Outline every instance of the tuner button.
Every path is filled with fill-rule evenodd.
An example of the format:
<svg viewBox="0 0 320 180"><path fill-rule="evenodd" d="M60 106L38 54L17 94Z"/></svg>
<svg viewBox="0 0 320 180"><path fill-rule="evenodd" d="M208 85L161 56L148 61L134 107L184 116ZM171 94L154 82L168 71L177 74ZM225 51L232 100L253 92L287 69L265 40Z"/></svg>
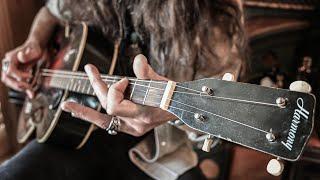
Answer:
<svg viewBox="0 0 320 180"><path fill-rule="evenodd" d="M235 79L233 74L229 73L225 73L222 78L222 80L229 81L234 81L234 79Z"/></svg>
<svg viewBox="0 0 320 180"><path fill-rule="evenodd" d="M211 147L213 143L213 139L211 138L213 138L210 134L205 140L203 146L202 145L202 150L206 152L210 152L211 151Z"/></svg>
<svg viewBox="0 0 320 180"><path fill-rule="evenodd" d="M310 85L308 85L310 84L304 81L295 81L291 83L289 87L289 88L291 91L295 91L307 93L310 93L312 89Z"/></svg>
<svg viewBox="0 0 320 180"><path fill-rule="evenodd" d="M268 164L267 167L267 172L272 175L274 176L278 176L282 174L284 167L283 161L282 163L280 160L276 159L271 159Z"/></svg>

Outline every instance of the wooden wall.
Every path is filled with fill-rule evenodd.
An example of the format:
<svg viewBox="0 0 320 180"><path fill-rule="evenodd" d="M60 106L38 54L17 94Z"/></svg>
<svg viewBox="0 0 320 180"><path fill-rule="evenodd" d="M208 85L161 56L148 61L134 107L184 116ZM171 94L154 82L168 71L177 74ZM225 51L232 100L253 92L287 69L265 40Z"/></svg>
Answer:
<svg viewBox="0 0 320 180"><path fill-rule="evenodd" d="M27 36L34 17L36 13L41 6L42 2L41 0L0 0L0 60L3 59L6 52L18 46L23 43ZM13 105L8 103L7 94L7 88L0 82L0 101L2 109L0 110L2 111L6 128L6 132L8 139L10 149L14 151L17 149L16 138L15 136L17 119L16 112Z"/></svg>

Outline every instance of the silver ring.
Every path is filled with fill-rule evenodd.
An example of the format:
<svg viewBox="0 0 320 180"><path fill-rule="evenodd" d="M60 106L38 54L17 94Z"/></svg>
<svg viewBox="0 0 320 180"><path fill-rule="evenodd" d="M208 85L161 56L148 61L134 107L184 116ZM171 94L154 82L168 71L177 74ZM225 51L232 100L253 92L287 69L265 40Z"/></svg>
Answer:
<svg viewBox="0 0 320 180"><path fill-rule="evenodd" d="M8 70L11 62L7 60L3 60L2 63L2 72L7 73Z"/></svg>
<svg viewBox="0 0 320 180"><path fill-rule="evenodd" d="M121 123L119 118L115 116L113 116L108 127L105 129L108 133L108 134L113 135L117 135L118 132L120 128Z"/></svg>

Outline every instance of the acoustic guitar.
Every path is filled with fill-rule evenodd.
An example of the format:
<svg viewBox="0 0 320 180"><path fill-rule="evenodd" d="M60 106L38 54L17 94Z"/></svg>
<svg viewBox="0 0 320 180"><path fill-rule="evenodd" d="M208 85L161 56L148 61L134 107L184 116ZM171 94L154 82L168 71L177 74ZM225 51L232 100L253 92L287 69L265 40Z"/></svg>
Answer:
<svg viewBox="0 0 320 180"><path fill-rule="evenodd" d="M299 158L313 130L315 105L315 98L313 94L274 88L264 87L256 85L237 82L233 82L212 78L208 78L187 82L144 80L128 77L129 85L126 91L126 98L138 104L160 108L173 114L186 125L197 131L208 134L212 137L216 137L290 161L294 161ZM72 117L67 113L61 112L60 103L67 99L71 99L98 110L100 106L96 98L87 76L83 71L83 64L88 63L96 65L102 72L106 64L111 65L106 56L92 46L93 39L88 38L86 25L82 23L82 27L75 27L69 38L69 43L58 52L53 61L47 61L46 65L39 66L36 74L38 87L37 96L34 100L27 99L20 117L21 121L30 120L35 127L38 141L42 143L48 141L57 141L61 143L66 143L75 147L79 148L83 145L94 128L91 124ZM102 79L110 85L120 80L122 76L103 74ZM32 104L33 108L28 108L28 104Z"/></svg>

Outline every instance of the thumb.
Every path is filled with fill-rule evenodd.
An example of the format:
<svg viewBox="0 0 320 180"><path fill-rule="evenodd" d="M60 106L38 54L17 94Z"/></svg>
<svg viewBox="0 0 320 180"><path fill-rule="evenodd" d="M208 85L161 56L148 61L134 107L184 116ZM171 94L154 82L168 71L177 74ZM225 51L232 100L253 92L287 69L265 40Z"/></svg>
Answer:
<svg viewBox="0 0 320 180"><path fill-rule="evenodd" d="M31 43L26 45L18 52L17 57L19 61L19 62L23 63L27 63L31 61L36 60L40 58L42 54L42 50L39 44L35 43Z"/></svg>
<svg viewBox="0 0 320 180"><path fill-rule="evenodd" d="M162 80L166 80L168 79L156 73L148 63L146 58L144 55L140 54L135 57L133 65L133 69L135 74L138 79L145 79Z"/></svg>

